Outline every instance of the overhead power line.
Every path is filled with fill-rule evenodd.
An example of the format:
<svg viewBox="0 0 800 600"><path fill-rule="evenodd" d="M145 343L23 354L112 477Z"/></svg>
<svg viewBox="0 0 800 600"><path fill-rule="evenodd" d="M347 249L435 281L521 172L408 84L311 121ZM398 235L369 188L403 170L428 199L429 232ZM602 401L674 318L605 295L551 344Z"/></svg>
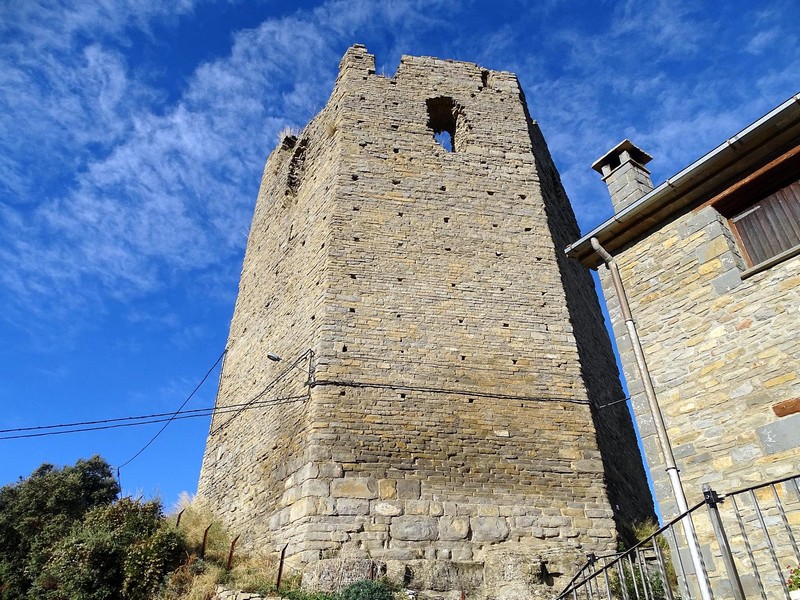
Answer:
<svg viewBox="0 0 800 600"><path fill-rule="evenodd" d="M164 424L161 428L144 446L125 462L117 467L118 470L129 464L134 460L156 440L166 428L177 416L204 383L217 366L220 363L227 352L227 347L220 355L212 366L207 372L180 406Z"/></svg>
<svg viewBox="0 0 800 600"><path fill-rule="evenodd" d="M0 435L0 440L34 438L129 427L167 422L174 413L161 413L159 414L134 416L117 419L112 419L52 425L4 430L4 433L9 433L14 435ZM248 410L268 406L293 402L307 398L307 394L303 395L280 397L216 408L212 407L183 411L170 420L180 420L210 416L240 411L243 407ZM83 424L92 424L92 426L74 427ZM38 430L46 429L49 431L33 431Z"/></svg>
<svg viewBox="0 0 800 600"><path fill-rule="evenodd" d="M278 383L295 369L304 360L313 355L313 351L309 349L288 365L286 369L280 373L264 387L262 391L251 399L248 403L245 403L239 411L224 422L210 431L209 435L212 436L219 432L226 427L244 411L250 403L254 402L267 393Z"/></svg>
<svg viewBox="0 0 800 600"><path fill-rule="evenodd" d="M226 355L224 351L176 411L132 416L15 428L0 429L0 440L23 439L114 429L160 423L164 423L160 430L133 456L117 468L127 466L158 438L172 421L234 413L231 417L210 432L213 436L226 427L244 411L308 399L311 387L328 386L400 390L413 392L469 396L540 402L562 402L578 404L590 404L584 399L516 395L463 389L442 388L427 386L364 381L324 380L314 381L310 379L307 383L309 389L306 394L263 399L266 394L311 355L312 351L308 350L293 361L261 390L246 402L218 407L214 406L188 410L183 409ZM624 398L602 405L595 405L598 410L627 402L630 398Z"/></svg>

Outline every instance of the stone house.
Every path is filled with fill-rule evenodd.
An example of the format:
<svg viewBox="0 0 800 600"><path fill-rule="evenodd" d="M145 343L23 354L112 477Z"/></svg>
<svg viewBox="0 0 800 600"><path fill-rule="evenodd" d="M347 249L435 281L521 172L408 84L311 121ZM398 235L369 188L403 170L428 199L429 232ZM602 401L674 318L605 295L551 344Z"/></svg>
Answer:
<svg viewBox="0 0 800 600"><path fill-rule="evenodd" d="M689 504L702 500L702 484L707 483L721 491L730 491L800 472L800 95L796 95L654 189L646 165L651 157L626 139L592 165L607 183L616 214L566 248L566 253L599 273L661 512L666 519L677 513L665 468L665 459L656 437L656 425L647 404L630 337L610 274L591 241L609 253L618 266Z"/></svg>
<svg viewBox="0 0 800 600"><path fill-rule="evenodd" d="M298 136L285 137L267 160L250 232L219 390L197 493L246 544L268 551L284 550L290 563L319 566L320 580L346 555L385 570L409 586L457 599L465 588L473 598L546 597L572 574L588 552L605 553L614 550L621 524L654 514L630 416L624 404L609 407L598 420L596 407L620 399L622 390L589 271L559 250L580 232L539 128L530 117L516 76L466 63L405 55L394 77L376 75L374 57L359 45L346 52L329 102Z"/></svg>

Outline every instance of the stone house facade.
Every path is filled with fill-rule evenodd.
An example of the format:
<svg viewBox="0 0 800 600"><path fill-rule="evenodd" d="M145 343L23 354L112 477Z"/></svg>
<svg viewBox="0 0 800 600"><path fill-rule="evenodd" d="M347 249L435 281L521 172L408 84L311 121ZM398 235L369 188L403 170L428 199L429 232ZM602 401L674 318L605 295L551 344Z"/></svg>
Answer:
<svg viewBox="0 0 800 600"><path fill-rule="evenodd" d="M490 598L545 597L591 553L615 549L620 524L652 517L652 505L629 414L623 404L606 409L598 420L595 407L620 399L622 390L589 271L559 250L578 234L577 224L538 126L531 120L516 76L467 63L404 56L394 78L376 75L374 57L359 45L346 52L329 103L298 136L285 137L267 161L251 228L220 386L197 493L235 532L246 532L259 548L274 552L284 547L291 562L324 565L346 552L360 560L368 558L411 587L449 592L455 599L464 587Z"/></svg>
<svg viewBox="0 0 800 600"><path fill-rule="evenodd" d="M654 189L645 165L651 158L627 139L592 165L607 183L616 215L567 247L566 254L598 270L661 511L665 519L676 515L676 506L631 343L610 274L592 244L593 237L617 262L690 507L703 499L703 483L725 492L800 473L800 95L793 97Z"/></svg>

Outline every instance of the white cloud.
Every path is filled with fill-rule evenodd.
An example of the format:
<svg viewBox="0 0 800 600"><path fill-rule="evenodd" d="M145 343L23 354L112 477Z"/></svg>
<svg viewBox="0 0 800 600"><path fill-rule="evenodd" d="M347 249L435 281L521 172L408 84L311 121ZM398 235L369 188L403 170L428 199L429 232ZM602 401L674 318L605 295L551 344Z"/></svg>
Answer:
<svg viewBox="0 0 800 600"><path fill-rule="evenodd" d="M1 122L17 160L0 162L0 178L4 183L2 222L9 234L0 243L0 257L13 266L0 275L0 280L15 302L45 318L60 317L82 309L94 311L104 295L122 300L158 291L188 273L205 280L213 273L230 278L235 271L227 265L241 253L265 155L273 146L276 132L288 122L297 125L306 122L327 99L341 52L357 29L370 25L377 15L384 28L400 23L400 33L422 25L424 19L412 9L418 2L392 4L382 8L368 2L329 2L310 13L265 21L256 28L237 32L228 56L198 66L173 105L161 104L164 95L133 75L120 47L105 36L165 15L155 3L130 3L117 7L107 0L88 13L67 9L59 20L51 10L37 5L17 16L36 47L56 49L43 61L33 61L28 68L13 63L31 48L17 39L5 49L2 77L15 84L0 99L9 109ZM85 45L62 41L79 31L91 41ZM37 197L37 189L58 189L54 198ZM54 155L68 158L52 173ZM190 2L179 4L178 14L191 8ZM38 175L49 185L36 185Z"/></svg>
<svg viewBox="0 0 800 600"><path fill-rule="evenodd" d="M228 54L198 66L169 97L129 63L125 32L176 19L193 11L193 4L104 0L83 11L74 4L56 7L20 2L13 19L0 26L0 61L0 222L7 233L0 242L0 260L11 266L0 274L9 303L47 317L103 308L103 296L124 300L158 292L171 285L198 286L231 296L264 159L282 127L303 125L326 101L342 51L354 41L379 44L378 65L391 72L400 53L434 53L519 72L534 118L540 121L584 227L595 224L610 208L604 188L588 164L627 134L656 157L656 170L667 176L725 138L779 100L798 56L777 66L749 53L731 55L720 37L724 29L708 12L699 16L689 3L659 1L645 7L632 1L609 7L610 15L589 30L570 25L551 27L549 17L559 4L498 3L513 16L499 29L459 23L462 11L481 8L478 2L456 6L443 0L377 3L366 0L334 0L235 33ZM745 55L756 61L758 97L752 97L753 79L738 81L717 66ZM755 41L759 31L775 31L774 17L766 16L740 33Z"/></svg>
<svg viewBox="0 0 800 600"><path fill-rule="evenodd" d="M777 39L779 38L778 31L773 29L773 30L758 31L748 42L745 47L745 51L752 54L760 54L766 51L771 44Z"/></svg>

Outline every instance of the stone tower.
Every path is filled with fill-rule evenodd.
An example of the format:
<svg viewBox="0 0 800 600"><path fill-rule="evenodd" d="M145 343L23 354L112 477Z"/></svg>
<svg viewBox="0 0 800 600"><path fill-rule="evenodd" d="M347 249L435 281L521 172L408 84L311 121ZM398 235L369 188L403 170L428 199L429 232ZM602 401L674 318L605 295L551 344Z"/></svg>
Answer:
<svg viewBox="0 0 800 600"><path fill-rule="evenodd" d="M624 397L590 276L581 265L564 257L561 249L580 232L539 129L530 119L518 81L512 73L485 70L474 64L404 56L394 79L375 75L374 57L356 45L346 52L329 102L300 135L286 137L267 161L249 238L214 417L203 463L198 493L232 529L268 551L285 547L290 560L307 563L342 554L368 557L412 587L453 590L470 587L489 598L545 593L566 580L587 552L607 552L615 547L619 515L633 521L652 515L652 505L625 403L594 409Z"/></svg>

